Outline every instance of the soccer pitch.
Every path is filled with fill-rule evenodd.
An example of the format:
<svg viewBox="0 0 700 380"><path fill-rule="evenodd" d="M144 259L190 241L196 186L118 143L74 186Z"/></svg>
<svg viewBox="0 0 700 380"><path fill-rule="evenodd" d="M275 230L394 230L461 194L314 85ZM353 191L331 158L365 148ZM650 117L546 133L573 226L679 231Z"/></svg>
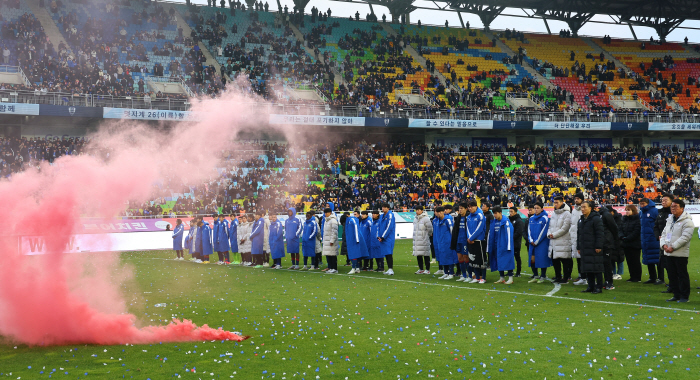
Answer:
<svg viewBox="0 0 700 380"><path fill-rule="evenodd" d="M414 275L417 268L409 240L396 241L394 277L372 272L346 276L351 267L339 267L341 274L331 275L318 271L297 271L196 264L171 260L176 254L167 251L121 253L121 262L132 267L136 278L122 288L129 307L143 325L168 323L172 318L187 319L252 336L242 343L215 341L147 345L32 347L5 342L0 347L0 377L11 379L77 379L88 378L113 379L348 379L552 379L560 377L578 379L700 379L700 348L696 347L700 300L698 289L700 243L693 239L690 259L691 295L689 304L667 303L663 287L643 284L616 281L617 289L596 295L581 293L582 286L527 283L528 276L516 278L513 285L493 284L499 274L489 272L486 284L469 284L440 280L435 275ZM282 260L285 268L290 265L289 256ZM555 276L551 267L547 276Z"/></svg>

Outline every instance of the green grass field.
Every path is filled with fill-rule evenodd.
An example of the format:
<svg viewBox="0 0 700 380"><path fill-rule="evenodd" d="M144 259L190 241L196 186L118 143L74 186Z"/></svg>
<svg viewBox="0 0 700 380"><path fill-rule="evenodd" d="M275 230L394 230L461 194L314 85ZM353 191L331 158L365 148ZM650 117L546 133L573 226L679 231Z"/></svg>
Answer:
<svg viewBox="0 0 700 380"><path fill-rule="evenodd" d="M493 284L498 275L490 272L487 285L439 281L432 275L416 275L410 240L397 241L395 257L395 277L374 273L326 275L319 271L306 272L209 265L173 261L173 252L142 252L121 254L122 262L134 267L135 283L125 287L130 310L144 324L165 324L175 316L252 336L242 343L214 341L151 345L34 347L6 343L0 346L0 377L11 379L83 379L172 379L414 379L433 378L456 379L554 379L560 377L578 379L700 379L700 350L697 346L700 297L698 289L700 243L693 241L690 272L692 292L689 304L666 303L661 287L616 281L617 289L597 295L583 294L581 286L565 285L551 297L546 294L554 290L552 283L528 284L525 276L512 285ZM153 307L164 302L167 307ZM341 267L342 274L351 268Z"/></svg>

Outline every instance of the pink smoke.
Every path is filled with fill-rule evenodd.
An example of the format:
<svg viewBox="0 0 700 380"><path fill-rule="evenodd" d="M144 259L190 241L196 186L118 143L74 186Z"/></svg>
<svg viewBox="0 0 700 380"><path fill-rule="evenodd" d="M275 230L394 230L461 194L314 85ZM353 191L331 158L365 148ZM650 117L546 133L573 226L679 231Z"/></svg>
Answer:
<svg viewBox="0 0 700 380"><path fill-rule="evenodd" d="M197 102L192 109L199 115L197 122L184 122L156 127L137 122L123 121L104 124L94 138L94 155L63 157L50 166L46 164L13 177L10 181L0 182L0 196L5 223L0 232L0 334L17 342L34 345L150 343L215 339L240 341L246 338L227 331L212 329L205 325L198 327L190 321L174 321L166 326L136 327L137 318L128 312L119 286L131 276L129 268L120 267L117 254L65 254L65 249L81 215L112 217L122 210L127 200L147 201L155 182L169 176L179 176L194 184L216 174L217 153L226 148L239 132L255 130L267 123L267 110L256 110L252 103L257 100L230 92L219 99ZM21 256L17 250L19 236L40 236L44 238L47 254L39 256Z"/></svg>

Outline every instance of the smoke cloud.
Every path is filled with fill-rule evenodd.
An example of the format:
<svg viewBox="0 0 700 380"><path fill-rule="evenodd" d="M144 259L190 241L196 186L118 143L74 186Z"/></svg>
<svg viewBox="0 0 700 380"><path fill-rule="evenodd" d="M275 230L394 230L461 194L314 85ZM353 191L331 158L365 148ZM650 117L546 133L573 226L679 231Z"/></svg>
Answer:
<svg viewBox="0 0 700 380"><path fill-rule="evenodd" d="M216 339L244 340L241 336L226 331L197 326L190 321L176 321L166 326L136 327L138 321L134 315L129 315L119 285L130 277L129 269L120 267L118 255L102 254L65 254L65 249L82 216L112 217L120 212L128 200L145 201L151 196L155 183L169 177L180 178L191 184L214 177L220 151L226 149L239 133L259 130L267 125L268 115L252 106L257 99L230 92L215 100L194 101L192 110L197 116L196 121L155 126L133 121L106 122L93 137L90 155L61 157L51 166L46 164L14 176L10 181L0 182L0 196L5 224L0 235L0 334L16 342L30 345L101 344L148 343ZM47 254L37 257L18 254L17 236L43 236Z"/></svg>

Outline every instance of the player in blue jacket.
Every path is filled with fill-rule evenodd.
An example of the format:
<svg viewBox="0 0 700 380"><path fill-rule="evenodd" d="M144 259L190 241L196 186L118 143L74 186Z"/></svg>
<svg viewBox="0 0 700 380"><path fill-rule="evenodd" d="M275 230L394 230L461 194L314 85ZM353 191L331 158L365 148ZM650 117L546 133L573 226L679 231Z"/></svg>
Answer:
<svg viewBox="0 0 700 380"><path fill-rule="evenodd" d="M534 277L528 283L544 283L546 280L546 269L552 266L553 262L548 253L550 240L547 236L547 232L549 227L549 218L547 212L543 210L544 206L541 202L537 202L534 206L534 215L530 217L528 224L529 260L529 264L533 269Z"/></svg>
<svg viewBox="0 0 700 380"><path fill-rule="evenodd" d="M274 263L272 269L281 269L281 259L285 256L284 241L284 227L281 221L278 220L276 214L270 214L269 238L268 241L269 241L271 257Z"/></svg>
<svg viewBox="0 0 700 380"><path fill-rule="evenodd" d="M239 250L238 245L238 227L240 223L235 214L230 214L229 231L229 245L230 251L233 255L233 260L232 262L229 256L227 251L227 260L234 264L240 264L236 256Z"/></svg>
<svg viewBox="0 0 700 380"><path fill-rule="evenodd" d="M209 256L213 254L212 231L210 227L208 222L204 221L200 221L197 239L197 251L201 256L201 263L205 264L209 264Z"/></svg>
<svg viewBox="0 0 700 380"><path fill-rule="evenodd" d="M454 266L458 261L457 251L451 249L452 233L454 226L454 220L450 215L446 215L444 206L438 206L435 210L436 218L434 222L433 239L436 252L436 257L439 257L439 262L442 266L443 274L439 279L449 280L454 278Z"/></svg>
<svg viewBox="0 0 700 380"><path fill-rule="evenodd" d="M189 221L189 232L185 240L185 244L188 251L191 256L190 261L196 261L197 257L196 256L196 241L195 241L198 228L196 218Z"/></svg>
<svg viewBox="0 0 700 380"><path fill-rule="evenodd" d="M314 213L310 211L306 213L306 221L304 222L302 238L302 252L304 259L304 265L300 270L305 270L309 269L307 266L308 258L311 258L312 264L311 268L315 268L317 264L316 259L316 244L318 229L314 214Z"/></svg>
<svg viewBox="0 0 700 380"><path fill-rule="evenodd" d="M176 252L177 256L176 260L184 260L183 251L183 246L184 226L181 219L177 219L176 226L173 230L172 236L173 240L173 248Z"/></svg>
<svg viewBox="0 0 700 380"><path fill-rule="evenodd" d="M514 254L514 229L508 218L503 218L502 210L501 206L495 205L491 211L494 217L490 227L490 232L488 236L487 250L490 260L491 271L498 271L500 275L500 279L494 283L513 284L513 271L515 267ZM504 279L507 270L508 280Z"/></svg>
<svg viewBox="0 0 700 380"><path fill-rule="evenodd" d="M253 257L253 264L255 268L262 268L263 260L264 232L264 226L265 222L263 217L264 213L260 210L255 210L255 218L256 220L253 225L251 231L250 240L251 238L251 253Z"/></svg>
<svg viewBox="0 0 700 380"><path fill-rule="evenodd" d="M229 249L229 228L228 221L225 219L223 214L217 215L218 223L216 227L216 232L214 242L214 249L217 253L219 258L218 264L220 265L229 264L228 257L227 257Z"/></svg>
<svg viewBox="0 0 700 380"><path fill-rule="evenodd" d="M383 213L380 218L380 222L378 240L380 241L381 251L385 258L387 263L388 269L384 274L389 275L394 275L393 266L393 254L395 242L395 236L396 222L394 213L389 210L389 205L386 203L382 203L382 209Z"/></svg>
<svg viewBox="0 0 700 380"><path fill-rule="evenodd" d="M473 271L473 275L470 283L485 283L486 269L488 266L488 257L486 251L486 219L482 211L478 206L476 200L472 200L468 202L470 214L467 217L467 238L469 258L470 265Z"/></svg>
<svg viewBox="0 0 700 380"><path fill-rule="evenodd" d="M368 271L373 269L373 262L371 256L371 251L370 247L371 243L371 231L372 221L369 217L368 211L361 211L359 219L360 221L360 231L364 239L366 250L368 254L367 258L363 259L362 271Z"/></svg>
<svg viewBox="0 0 700 380"><path fill-rule="evenodd" d="M352 263L352 268L349 274L355 274L361 272L360 264L361 260L369 257L367 246L365 242L364 237L361 232L360 222L358 218L359 212L355 211L353 216L347 218L345 226L345 236L346 240L348 257Z"/></svg>
<svg viewBox="0 0 700 380"><path fill-rule="evenodd" d="M372 210L372 223L370 229L370 242L369 246L370 250L370 258L376 260L377 266L376 272L384 272L384 256L381 249L381 244L379 238L380 219L378 210Z"/></svg>
<svg viewBox="0 0 700 380"><path fill-rule="evenodd" d="M284 225L287 253L289 253L292 261L292 266L288 269L299 269L300 251L299 253L300 241L303 231L303 224L302 220L296 217L296 208L289 208L287 212L288 218Z"/></svg>

